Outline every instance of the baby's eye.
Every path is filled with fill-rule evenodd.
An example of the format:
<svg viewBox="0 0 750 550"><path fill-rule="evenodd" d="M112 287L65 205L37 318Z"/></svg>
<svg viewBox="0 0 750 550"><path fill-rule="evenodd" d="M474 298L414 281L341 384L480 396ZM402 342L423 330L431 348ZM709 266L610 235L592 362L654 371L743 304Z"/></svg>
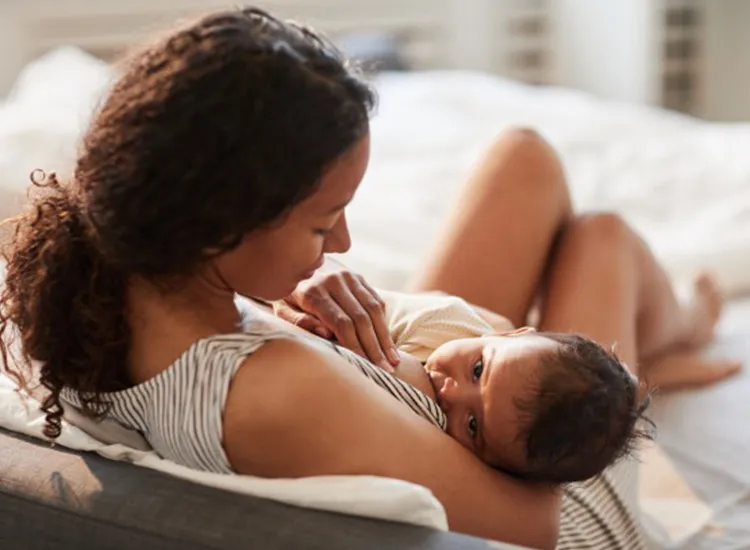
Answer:
<svg viewBox="0 0 750 550"><path fill-rule="evenodd" d="M474 365L472 371L472 378L474 382L478 381L481 377L484 368L483 359L479 359Z"/></svg>
<svg viewBox="0 0 750 550"><path fill-rule="evenodd" d="M473 415L469 415L468 427L468 431L470 436L472 439L476 437L478 429L478 424L476 419Z"/></svg>

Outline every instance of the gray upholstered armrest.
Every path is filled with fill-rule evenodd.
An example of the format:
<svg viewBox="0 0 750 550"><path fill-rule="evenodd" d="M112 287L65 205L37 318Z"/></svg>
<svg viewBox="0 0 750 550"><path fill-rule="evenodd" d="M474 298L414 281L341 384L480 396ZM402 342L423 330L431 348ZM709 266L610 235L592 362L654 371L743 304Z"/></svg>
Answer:
<svg viewBox="0 0 750 550"><path fill-rule="evenodd" d="M352 549L485 550L490 547L511 549L473 538L401 524L309 510L196 485L150 470L107 460L93 454L79 454L41 444L0 430L0 547L5 550L68 549L95 549L178 550L259 548L264 550L295 549L348 550Z"/></svg>

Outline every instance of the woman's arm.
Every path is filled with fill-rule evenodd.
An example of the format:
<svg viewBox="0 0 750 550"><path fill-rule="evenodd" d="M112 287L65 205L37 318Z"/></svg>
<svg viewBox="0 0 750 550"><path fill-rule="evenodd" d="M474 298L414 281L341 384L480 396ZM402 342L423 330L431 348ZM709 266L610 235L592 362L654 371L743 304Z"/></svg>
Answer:
<svg viewBox="0 0 750 550"><path fill-rule="evenodd" d="M292 477L339 474L377 475L409 481L429 488L445 507L451 529L477 536L538 548L554 548L557 538L560 495L548 487L536 486L515 480L484 465L467 450L369 381L334 353L321 350L302 342L279 340L267 344L246 360L233 381L224 412L224 445L231 464L238 472L268 477Z"/></svg>

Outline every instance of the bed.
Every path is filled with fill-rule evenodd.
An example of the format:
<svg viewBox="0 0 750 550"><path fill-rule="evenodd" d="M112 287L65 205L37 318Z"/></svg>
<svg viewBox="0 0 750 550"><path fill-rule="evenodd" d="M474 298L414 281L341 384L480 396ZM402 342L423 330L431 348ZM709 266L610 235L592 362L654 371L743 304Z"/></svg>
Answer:
<svg viewBox="0 0 750 550"><path fill-rule="evenodd" d="M645 235L676 280L704 267L713 270L733 297L712 352L750 360L750 299L742 297L750 291L750 135L750 126L710 124L665 111L607 102L570 90L533 87L476 72L431 71L411 73L387 73L376 77L381 101L372 126L372 165L349 213L354 248L342 259L380 288L401 288L419 264L420 258L447 210L459 183L486 143L502 128L514 125L535 127L559 150L567 170L577 209L617 209ZM694 492L711 509L691 535L669 543L669 547L689 550L750 548L750 397L750 372L707 390L659 396L653 411L659 427L659 443ZM30 169L39 168L65 173L71 166L76 140L110 75L108 65L75 48L61 48L26 67L8 100L0 106L0 207L10 214L21 202Z"/></svg>

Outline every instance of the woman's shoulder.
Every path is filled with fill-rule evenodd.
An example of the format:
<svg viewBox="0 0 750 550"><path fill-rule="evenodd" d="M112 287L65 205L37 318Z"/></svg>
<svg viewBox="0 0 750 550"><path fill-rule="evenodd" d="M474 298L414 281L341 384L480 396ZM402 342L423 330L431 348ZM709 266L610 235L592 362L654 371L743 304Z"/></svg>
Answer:
<svg viewBox="0 0 750 550"><path fill-rule="evenodd" d="M323 426L329 413L333 412L346 396L357 393L357 387L364 378L354 373L354 369L342 367L342 360L335 352L315 345L302 339L276 339L267 342L254 353L247 356L237 370L227 396L223 414L224 447L232 467L241 473L273 477L306 475L298 471L293 473L285 469L289 464L289 456L295 456L300 449L291 452L283 445L278 456L272 450L279 439L288 439L290 432L296 434L305 431L312 436L316 430L306 430L306 420L314 416L316 425ZM311 467L314 460L308 457Z"/></svg>
<svg viewBox="0 0 750 550"><path fill-rule="evenodd" d="M272 340L291 336L271 331L249 331L242 332L219 334L198 338L170 365L153 377L131 388L147 389L151 386L163 384L164 379L169 379L189 377L210 378L216 375L216 370L224 371L226 375L231 377L247 357L252 355L265 344Z"/></svg>

